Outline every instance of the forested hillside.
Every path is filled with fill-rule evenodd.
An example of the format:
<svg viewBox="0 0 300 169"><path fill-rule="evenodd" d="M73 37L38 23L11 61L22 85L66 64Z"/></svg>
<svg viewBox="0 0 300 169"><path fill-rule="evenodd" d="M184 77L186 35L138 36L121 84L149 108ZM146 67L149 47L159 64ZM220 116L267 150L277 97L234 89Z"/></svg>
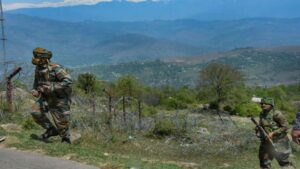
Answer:
<svg viewBox="0 0 300 169"><path fill-rule="evenodd" d="M123 75L130 74L135 76L146 84L153 86L162 86L166 85L177 86L196 86L197 83L198 73L204 66L212 62L222 63L230 65L238 69L245 74L246 82L251 85L259 85L263 86L267 85L296 83L300 81L300 46L288 46L286 47L282 47L265 49L249 48L241 48L225 52L214 53L197 57L189 58L180 58L170 59L162 61L160 60L144 62L135 62L112 65L103 65L75 68L73 73L78 75L78 72L91 72L95 74L103 80L114 80Z"/></svg>

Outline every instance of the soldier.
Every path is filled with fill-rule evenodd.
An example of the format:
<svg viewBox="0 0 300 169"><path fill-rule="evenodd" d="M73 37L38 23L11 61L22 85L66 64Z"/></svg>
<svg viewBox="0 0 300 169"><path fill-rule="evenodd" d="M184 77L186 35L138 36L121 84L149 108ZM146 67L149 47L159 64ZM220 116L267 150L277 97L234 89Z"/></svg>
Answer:
<svg viewBox="0 0 300 169"><path fill-rule="evenodd" d="M261 143L259 149L259 153L260 167L263 169L271 169L271 160L276 159L279 164L282 168L294 168L292 163L289 160L289 156L291 152L290 141L287 135L288 133L289 126L288 122L279 110L274 110L274 100L271 98L263 98L260 103L262 110L259 117L259 124L265 129L268 134L269 138L273 141L275 147L273 147L271 143L265 138L261 137ZM256 133L260 135L260 133Z"/></svg>
<svg viewBox="0 0 300 169"><path fill-rule="evenodd" d="M297 144L300 145L300 111L299 111L296 116L296 118L293 125L292 134L293 141Z"/></svg>
<svg viewBox="0 0 300 169"><path fill-rule="evenodd" d="M41 126L47 131L38 137L44 141L47 141L49 137L58 135L62 138L60 142L67 143L71 143L70 138L69 128L70 112L70 102L71 88L72 80L70 76L63 67L57 64L50 62L52 56L52 52L42 48L35 48L33 51L33 55L32 62L36 67L35 72L35 76L32 93L33 96L39 98L36 102L33 107L33 111L31 114L35 122ZM49 116L53 119L53 123L51 123Z"/></svg>

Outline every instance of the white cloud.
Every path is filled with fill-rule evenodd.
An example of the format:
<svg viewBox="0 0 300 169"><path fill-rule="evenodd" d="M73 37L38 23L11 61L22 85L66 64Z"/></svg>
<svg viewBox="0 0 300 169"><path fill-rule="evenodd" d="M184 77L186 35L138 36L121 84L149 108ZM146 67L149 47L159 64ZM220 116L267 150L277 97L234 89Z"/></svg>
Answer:
<svg viewBox="0 0 300 169"><path fill-rule="evenodd" d="M3 4L4 11L5 10L11 10L23 8L34 8L53 7L58 7L67 6L86 5L94 5L101 2L110 2L114 0L64 0L60 2L47 2L47 1L39 3L15 3ZM126 0L126 1L138 3L139 2L143 2L148 0ZM151 0L154 1L160 1L158 0ZM121 1L123 0L119 0L117 1Z"/></svg>

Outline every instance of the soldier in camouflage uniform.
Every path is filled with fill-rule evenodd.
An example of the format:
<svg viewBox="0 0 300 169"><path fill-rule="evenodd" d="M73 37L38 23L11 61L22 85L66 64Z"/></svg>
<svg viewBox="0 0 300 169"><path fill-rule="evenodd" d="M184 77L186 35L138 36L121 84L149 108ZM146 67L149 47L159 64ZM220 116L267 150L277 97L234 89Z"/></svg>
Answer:
<svg viewBox="0 0 300 169"><path fill-rule="evenodd" d="M31 114L35 122L47 130L39 137L45 141L50 137L59 135L63 139L60 141L67 143L71 143L70 138L69 128L70 112L70 102L71 88L72 80L70 76L63 67L57 64L50 62L52 55L51 51L41 48L37 48L33 50L33 54L32 63L36 66L35 73L35 77L33 86L32 95L38 98L36 102L33 107L33 111ZM51 124L51 122L49 117L54 120Z"/></svg>
<svg viewBox="0 0 300 169"><path fill-rule="evenodd" d="M266 138L261 138L261 143L259 149L259 153L260 167L263 169L271 169L271 161L274 157L278 161L279 165L283 168L294 168L292 163L289 160L289 156L291 152L290 141L287 135L289 127L288 121L286 119L280 111L274 109L274 100L270 98L265 98L260 102L262 110L259 117L259 124L265 129L268 134L269 132L269 137L274 142L275 148L272 145Z"/></svg>
<svg viewBox="0 0 300 169"><path fill-rule="evenodd" d="M296 114L296 118L294 122L293 127L292 134L293 140L296 144L300 145L300 111Z"/></svg>

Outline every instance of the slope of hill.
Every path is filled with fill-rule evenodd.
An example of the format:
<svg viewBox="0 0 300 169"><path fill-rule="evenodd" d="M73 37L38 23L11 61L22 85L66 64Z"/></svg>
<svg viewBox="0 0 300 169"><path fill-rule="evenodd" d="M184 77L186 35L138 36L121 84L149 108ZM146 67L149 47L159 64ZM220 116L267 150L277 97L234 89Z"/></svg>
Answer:
<svg viewBox="0 0 300 169"><path fill-rule="evenodd" d="M222 52L191 58L178 58L164 61L138 62L114 65L101 65L76 69L73 70L75 75L81 72L91 72L97 74L102 80L114 80L125 74L131 74L137 77L146 84L154 86L160 86L169 85L177 87L186 85L187 86L196 86L197 84L198 72L209 63L215 62L228 64L240 70L245 74L246 82L250 85L267 85L295 83L300 82L300 46L288 46L284 47L260 49L256 48L239 48L226 52Z"/></svg>
<svg viewBox="0 0 300 169"><path fill-rule="evenodd" d="M96 24L82 23L72 23L55 21L29 17L21 15L7 15L7 36L9 40L7 43L9 57L14 60L29 61L32 55L31 52L33 48L39 46L51 49L57 57L53 57L55 59L63 64L70 65L119 63L137 60L152 59L163 57L186 56L191 56L197 54L203 53L201 48L186 44L158 38L136 33L127 33L126 31L116 30L112 30L103 26L103 23Z"/></svg>
<svg viewBox="0 0 300 169"><path fill-rule="evenodd" d="M98 64L113 64L122 62L139 61L168 58L198 56L214 51L221 51L248 46L263 48L267 47L287 45L295 45L300 44L300 19L250 19L230 21L220 21L208 22L192 20L161 21L141 22L83 22L77 23L63 22L19 15L7 15L6 19L8 55L12 60L28 61L31 57L31 50L38 46L48 48L53 51L55 55L54 59L63 64L71 66Z"/></svg>

